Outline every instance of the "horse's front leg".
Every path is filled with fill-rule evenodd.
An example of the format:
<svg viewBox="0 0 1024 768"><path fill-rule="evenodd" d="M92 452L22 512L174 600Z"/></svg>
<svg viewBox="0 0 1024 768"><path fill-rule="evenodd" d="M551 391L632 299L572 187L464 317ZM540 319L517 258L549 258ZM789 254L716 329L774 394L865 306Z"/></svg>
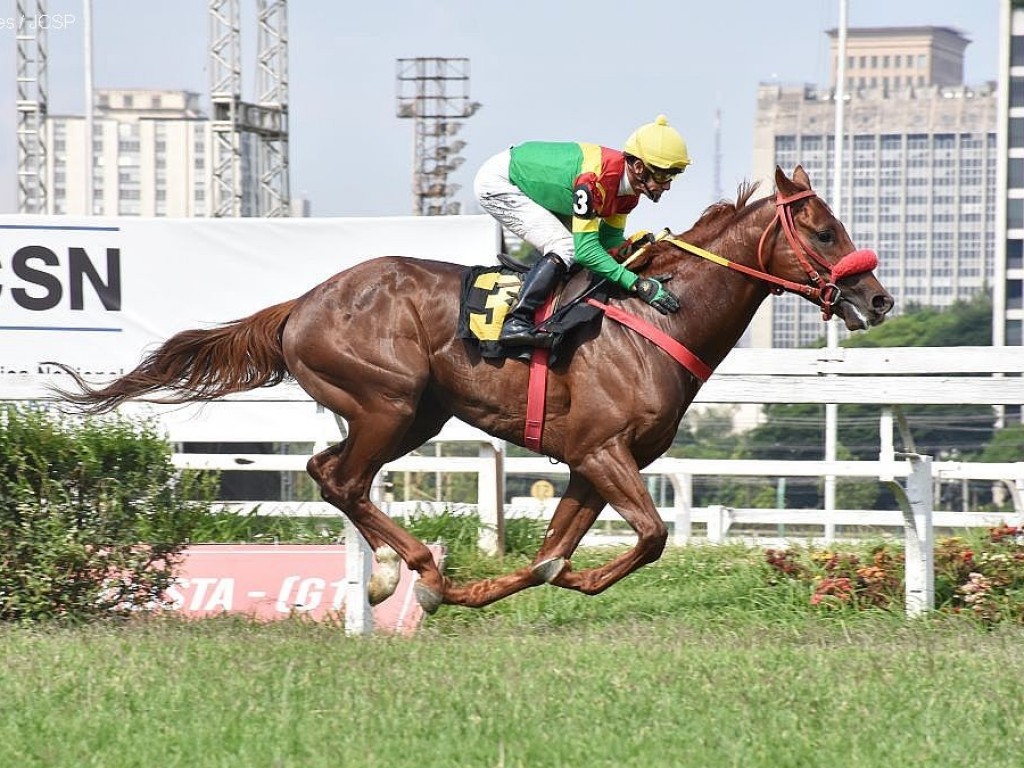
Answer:
<svg viewBox="0 0 1024 768"><path fill-rule="evenodd" d="M532 566L528 566L503 576L482 580L463 585L459 585L448 582L444 594L443 602L450 604L476 608L485 606L528 588L544 583L544 579L533 570Z"/></svg>
<svg viewBox="0 0 1024 768"><path fill-rule="evenodd" d="M645 487L637 466L630 452L622 446L614 446L608 449L597 452L582 462L576 469L591 481L597 495L610 503L635 531L638 538L635 546L602 566L581 571L565 568L549 583L588 594L597 594L644 565L656 561L661 555L667 540L668 531ZM593 523L600 511L601 504L591 510L588 506L588 512L593 514L587 527Z"/></svg>
<svg viewBox="0 0 1024 768"><path fill-rule="evenodd" d="M528 588L552 581L570 567L569 559L596 518L605 502L584 477L572 473L565 493L559 503L548 526L543 542L531 564L508 575L461 585L448 584L445 594L445 602L468 607L481 607Z"/></svg>
<svg viewBox="0 0 1024 768"><path fill-rule="evenodd" d="M562 586L558 577L571 571L571 558L585 535L593 526L606 502L589 481L577 472L571 470L567 490L551 518L542 544L531 567L546 582ZM573 503L565 503L571 499Z"/></svg>

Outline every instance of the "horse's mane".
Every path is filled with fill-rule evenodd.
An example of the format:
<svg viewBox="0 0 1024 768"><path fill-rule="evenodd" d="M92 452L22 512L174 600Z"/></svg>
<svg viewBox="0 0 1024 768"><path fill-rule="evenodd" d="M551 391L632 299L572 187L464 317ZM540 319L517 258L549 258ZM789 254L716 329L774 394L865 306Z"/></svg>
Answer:
<svg viewBox="0 0 1024 768"><path fill-rule="evenodd" d="M687 234L691 238L703 241L713 239L722 233L726 227L730 226L756 209L757 205L748 205L752 196L760 186L760 182L747 180L740 183L737 190L737 196L735 201L724 200L714 203L707 208Z"/></svg>

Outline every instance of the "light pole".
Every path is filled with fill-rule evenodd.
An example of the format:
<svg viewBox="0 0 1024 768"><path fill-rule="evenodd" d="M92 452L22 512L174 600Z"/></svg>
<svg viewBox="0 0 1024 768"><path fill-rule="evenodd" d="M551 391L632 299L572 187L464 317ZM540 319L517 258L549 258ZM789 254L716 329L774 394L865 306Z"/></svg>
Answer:
<svg viewBox="0 0 1024 768"><path fill-rule="evenodd" d="M396 114L399 118L415 120L413 188L413 212L418 215L458 214L461 205L452 199L461 186L448 182L448 176L462 165L465 159L458 154L467 143L454 137L462 130L464 120L474 114L482 105L469 99L469 60L464 58L415 58L397 60L397 93Z"/></svg>

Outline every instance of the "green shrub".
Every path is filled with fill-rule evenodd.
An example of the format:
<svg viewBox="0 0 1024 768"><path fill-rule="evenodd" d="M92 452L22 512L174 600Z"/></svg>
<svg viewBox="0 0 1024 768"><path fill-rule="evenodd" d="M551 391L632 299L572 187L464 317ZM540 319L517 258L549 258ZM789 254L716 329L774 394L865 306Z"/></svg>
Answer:
<svg viewBox="0 0 1024 768"><path fill-rule="evenodd" d="M257 508L244 513L214 509L204 516L191 534L191 543L224 544L274 543L279 544L332 544L342 541L344 534L345 522L343 517L305 517L282 515L262 515Z"/></svg>
<svg viewBox="0 0 1024 768"><path fill-rule="evenodd" d="M70 620L79 621L122 614L153 604L169 585L175 560L216 494L217 477L211 473L178 472L171 463L169 446L149 423L134 423L118 417L85 420L65 419L42 407L0 406L0 621Z"/></svg>
<svg viewBox="0 0 1024 768"><path fill-rule="evenodd" d="M454 576L467 568L479 568L482 560L491 561L495 574L505 572L506 568L500 561L482 557L479 548L479 540L482 523L478 514L445 509L441 514L418 514L395 520L413 535L427 543L441 542L446 548L445 570ZM513 518L505 521L504 549L506 557L532 559L542 542L547 521L524 518Z"/></svg>

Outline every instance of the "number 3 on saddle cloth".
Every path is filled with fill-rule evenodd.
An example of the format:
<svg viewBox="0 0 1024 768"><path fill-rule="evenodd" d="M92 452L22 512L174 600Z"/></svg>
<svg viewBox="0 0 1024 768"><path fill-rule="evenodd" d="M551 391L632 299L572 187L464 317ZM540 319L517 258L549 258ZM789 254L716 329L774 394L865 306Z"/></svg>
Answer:
<svg viewBox="0 0 1024 768"><path fill-rule="evenodd" d="M535 348L527 346L506 346L498 340L502 326L515 301L528 266L515 261L503 254L499 254L499 265L471 267L463 280L458 334L460 338L476 341L483 358L513 358L529 361ZM561 353L567 350L566 344L573 330L591 321L601 313L600 309L580 301L562 312L558 307L566 307L577 297L587 292L597 279L589 271L577 269L571 272L568 282L555 292L556 305L552 318L543 327L555 336L548 360L548 364L554 364ZM587 295L604 302L607 298L608 290L599 289Z"/></svg>

